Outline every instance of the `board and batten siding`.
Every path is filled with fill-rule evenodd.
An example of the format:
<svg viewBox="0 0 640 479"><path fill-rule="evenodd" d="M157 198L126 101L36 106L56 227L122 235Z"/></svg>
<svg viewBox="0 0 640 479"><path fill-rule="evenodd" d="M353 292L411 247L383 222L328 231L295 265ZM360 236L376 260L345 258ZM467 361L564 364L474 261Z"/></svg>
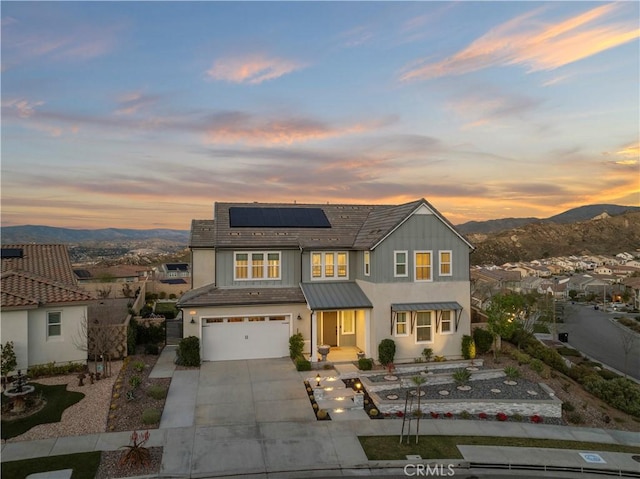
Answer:
<svg viewBox="0 0 640 479"><path fill-rule="evenodd" d="M361 273L358 277L374 283L407 282L414 282L414 251L432 251L432 275L433 281L455 282L469 280L469 259L470 247L446 225L434 215L426 214L414 214L371 252L371 277L364 277ZM407 251L408 277L394 277L394 251ZM452 251L452 276L439 276L439 251Z"/></svg>
<svg viewBox="0 0 640 479"><path fill-rule="evenodd" d="M263 249L252 249L250 250L240 249L234 250L218 250L216 260L216 278L218 287L232 286L237 287L294 287L299 285L300 281L299 267L300 255L299 250ZM246 280L234 281L234 252L280 252L280 280Z"/></svg>

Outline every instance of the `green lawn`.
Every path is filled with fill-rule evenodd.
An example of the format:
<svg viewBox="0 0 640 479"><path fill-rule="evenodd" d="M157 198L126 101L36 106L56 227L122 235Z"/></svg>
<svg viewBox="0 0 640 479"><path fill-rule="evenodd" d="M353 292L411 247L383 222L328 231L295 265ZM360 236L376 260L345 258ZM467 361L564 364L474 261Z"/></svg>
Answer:
<svg viewBox="0 0 640 479"><path fill-rule="evenodd" d="M95 476L100 463L101 454L100 450L95 452L82 453L45 457L7 462L1 463L1 474L3 478L20 479L25 479L29 474L67 469L73 469L71 479L93 479Z"/></svg>
<svg viewBox="0 0 640 479"><path fill-rule="evenodd" d="M20 435L37 425L41 424L59 422L65 409L80 401L85 396L83 393L67 391L67 385L57 385L49 386L36 383L31 383L35 388L33 395L43 394L47 402L44 408L36 413L28 417L20 419L8 421L2 420L1 425L1 439L7 439ZM3 405L7 399L3 394L2 399Z"/></svg>
<svg viewBox="0 0 640 479"><path fill-rule="evenodd" d="M456 445L476 445L526 447L566 449L594 450L598 451L632 453L636 454L640 453L640 447L601 443L544 439L474 436L419 436L419 443L415 445L415 434L410 439L410 444L406 444L406 438L400 446L398 436L359 436L359 440L369 460L405 460L407 455L419 455L424 459L463 459Z"/></svg>

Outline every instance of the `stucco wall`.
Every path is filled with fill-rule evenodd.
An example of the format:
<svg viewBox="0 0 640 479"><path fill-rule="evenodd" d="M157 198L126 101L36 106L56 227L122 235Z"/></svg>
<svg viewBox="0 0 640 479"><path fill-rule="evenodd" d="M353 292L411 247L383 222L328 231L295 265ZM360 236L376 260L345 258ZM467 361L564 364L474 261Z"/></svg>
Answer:
<svg viewBox="0 0 640 479"><path fill-rule="evenodd" d="M86 347L87 338L82 336L82 324L87 316L87 306L66 306L61 308L50 307L29 311L28 328L29 356L28 360L29 366L48 363L54 361L58 363L69 362L85 362L87 358ZM47 311L62 311L62 317L61 336L47 338Z"/></svg>
<svg viewBox="0 0 640 479"><path fill-rule="evenodd" d="M9 341L13 341L14 351L16 355L17 362L16 373L19 369L25 371L28 365L28 311L3 311L1 314L1 341L4 346Z"/></svg>
<svg viewBox="0 0 640 479"><path fill-rule="evenodd" d="M213 284L216 282L215 271L215 249L192 249L192 278L193 288L195 289L208 284ZM189 289L188 286L185 291Z"/></svg>

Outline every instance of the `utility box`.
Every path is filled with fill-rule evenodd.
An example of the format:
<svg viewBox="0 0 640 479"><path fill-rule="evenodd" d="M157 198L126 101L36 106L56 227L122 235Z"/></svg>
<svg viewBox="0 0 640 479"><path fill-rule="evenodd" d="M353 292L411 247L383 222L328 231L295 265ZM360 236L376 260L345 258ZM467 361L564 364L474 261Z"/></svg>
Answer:
<svg viewBox="0 0 640 479"><path fill-rule="evenodd" d="M568 333L559 333L558 335L558 339L560 342L567 343L568 341Z"/></svg>

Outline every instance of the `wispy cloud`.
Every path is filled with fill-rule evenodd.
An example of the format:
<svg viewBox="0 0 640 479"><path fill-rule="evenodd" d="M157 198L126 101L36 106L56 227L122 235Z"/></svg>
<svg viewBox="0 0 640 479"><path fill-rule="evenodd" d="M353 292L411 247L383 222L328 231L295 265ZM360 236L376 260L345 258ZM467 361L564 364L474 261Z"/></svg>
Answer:
<svg viewBox="0 0 640 479"><path fill-rule="evenodd" d="M372 30L368 26L360 25L344 32L339 35L340 39L346 47L355 47L363 45L368 43L372 40L374 36Z"/></svg>
<svg viewBox="0 0 640 479"><path fill-rule="evenodd" d="M141 110L143 110L156 103L160 97L157 95L149 95L145 94L141 91L133 91L131 92L123 93L116 99L118 106L115 112L116 115L123 115L127 116L136 114Z"/></svg>
<svg viewBox="0 0 640 479"><path fill-rule="evenodd" d="M540 10L529 12L505 23L490 31L473 42L466 48L443 60L438 61L422 60L407 66L400 76L401 81L423 80L452 75L460 75L495 66L516 65L523 65L531 72L543 70L553 70L631 41L640 36L640 30L635 19L619 23L606 23L605 17L627 6L618 4L606 4L592 9L574 17L552 24L544 24L539 20Z"/></svg>
<svg viewBox="0 0 640 479"><path fill-rule="evenodd" d="M604 154L605 156L614 158L608 162L614 165L625 167L636 166L640 165L640 143L631 143L612 153L606 152Z"/></svg>
<svg viewBox="0 0 640 479"><path fill-rule="evenodd" d="M276 57L271 57L264 55L247 55L249 56L223 58L216 61L213 65L206 73L211 80L224 81L235 83L259 84L265 81L272 80L304 68L306 65L292 60Z"/></svg>

